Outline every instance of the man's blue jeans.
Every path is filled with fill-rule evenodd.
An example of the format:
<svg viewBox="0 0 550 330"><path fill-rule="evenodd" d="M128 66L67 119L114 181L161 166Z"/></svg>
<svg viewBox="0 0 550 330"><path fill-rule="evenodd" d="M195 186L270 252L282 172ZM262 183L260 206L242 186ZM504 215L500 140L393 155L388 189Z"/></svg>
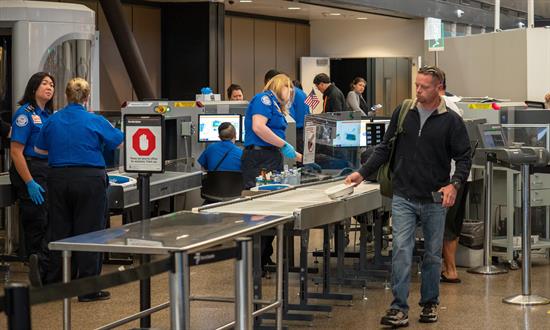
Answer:
<svg viewBox="0 0 550 330"><path fill-rule="evenodd" d="M430 303L439 304L439 288L441 264L441 256L446 213L447 209L440 204L413 202L394 194L392 204L393 247L392 252L392 290L394 298L390 308L408 312L409 307L407 300L409 293L413 249L415 245L415 234L417 225L421 225L423 233L425 250L421 272L421 293L420 306Z"/></svg>

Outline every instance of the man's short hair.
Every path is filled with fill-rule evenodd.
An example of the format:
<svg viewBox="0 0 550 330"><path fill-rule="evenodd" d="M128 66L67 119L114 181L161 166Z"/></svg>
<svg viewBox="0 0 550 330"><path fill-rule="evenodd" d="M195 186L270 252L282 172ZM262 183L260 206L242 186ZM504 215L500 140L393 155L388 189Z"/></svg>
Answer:
<svg viewBox="0 0 550 330"><path fill-rule="evenodd" d="M327 74L323 73L320 73L315 76L313 81L314 85L320 85L318 84L323 83L330 84L331 82L330 78Z"/></svg>
<svg viewBox="0 0 550 330"><path fill-rule="evenodd" d="M264 85L274 77L277 75L281 74L281 72L275 69L270 69L272 70L267 71L264 77Z"/></svg>
<svg viewBox="0 0 550 330"><path fill-rule="evenodd" d="M437 79L439 83L446 84L446 79L444 71L439 68L435 66L423 66L418 70L418 74L431 75L432 77Z"/></svg>
<svg viewBox="0 0 550 330"><path fill-rule="evenodd" d="M236 130L234 126L231 123L227 122L223 122L218 128L218 130L219 136L222 141L231 140L235 138L236 138Z"/></svg>
<svg viewBox="0 0 550 330"><path fill-rule="evenodd" d="M244 91L240 85L236 84L232 84L228 87L227 91L227 95L228 99L230 99L232 95L233 91L238 90Z"/></svg>

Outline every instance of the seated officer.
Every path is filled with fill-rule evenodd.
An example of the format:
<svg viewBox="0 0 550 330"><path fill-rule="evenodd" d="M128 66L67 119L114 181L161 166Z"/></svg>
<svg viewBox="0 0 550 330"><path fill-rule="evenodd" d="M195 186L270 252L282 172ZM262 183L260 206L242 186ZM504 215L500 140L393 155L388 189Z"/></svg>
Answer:
<svg viewBox="0 0 550 330"><path fill-rule="evenodd" d="M226 171L241 172L241 164L242 150L235 145L236 135L236 129L230 122L223 122L218 128L219 136L221 141L210 145L206 149L199 157L198 161L206 171Z"/></svg>

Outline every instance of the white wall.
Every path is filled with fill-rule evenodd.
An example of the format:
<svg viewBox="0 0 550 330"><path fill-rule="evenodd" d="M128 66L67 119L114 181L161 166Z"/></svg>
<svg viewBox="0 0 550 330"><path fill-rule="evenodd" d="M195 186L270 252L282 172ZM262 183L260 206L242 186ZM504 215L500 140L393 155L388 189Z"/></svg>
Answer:
<svg viewBox="0 0 550 330"><path fill-rule="evenodd" d="M422 56L424 52L423 27L423 20L414 20L386 18L376 18L367 20L310 20L311 46L310 56L343 57L413 57Z"/></svg>
<svg viewBox="0 0 550 330"><path fill-rule="evenodd" d="M544 95L550 91L550 30L542 28L538 28L534 29L530 29L527 33L527 70L528 74L527 89L527 100L544 102Z"/></svg>
<svg viewBox="0 0 550 330"><path fill-rule="evenodd" d="M544 94L550 90L550 30L541 28L535 29L523 29L509 30L497 33L492 33L445 39L445 51L439 53L439 66L447 73L447 80L448 90L458 95L465 96L488 96L507 99L514 101L543 101Z"/></svg>

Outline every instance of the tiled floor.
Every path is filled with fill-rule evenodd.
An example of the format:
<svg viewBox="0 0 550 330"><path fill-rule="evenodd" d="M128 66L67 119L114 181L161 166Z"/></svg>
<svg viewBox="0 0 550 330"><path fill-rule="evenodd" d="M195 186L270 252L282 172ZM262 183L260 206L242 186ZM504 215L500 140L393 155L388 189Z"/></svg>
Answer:
<svg viewBox="0 0 550 330"><path fill-rule="evenodd" d="M410 329L550 329L550 305L524 308L501 303L501 298L521 292L521 270L502 275L489 276L473 275L468 273L463 269L459 269L463 284L441 284L440 321L436 324L418 324L419 277L414 273L409 302L411 306ZM351 293L354 297L352 307L345 303L332 302L335 306L331 315L324 313L316 314L313 323L288 323L290 329L308 328L321 329L372 329L379 328L379 319L387 308L392 298L391 291L385 290L382 284L371 282L366 292L368 298L363 300L363 289L334 286L333 291ZM73 300L72 311L73 329L92 329L138 311L139 303L139 290L137 282L111 289L112 299L107 301L88 303L79 303ZM208 295L231 296L233 289L233 265L232 260L220 263L192 268L191 281L193 295ZM192 329L213 329L233 319L233 305L220 303L192 302ZM62 329L62 302L55 302L32 307L32 317L33 329ZM532 287L534 293L550 297L550 262L544 256L534 256ZM163 274L152 278L152 305L159 304L168 300L167 274ZM152 317L153 328L170 329L168 310L163 310ZM26 280L26 267L20 264L12 264L11 280ZM296 274L290 274L291 299L297 300L298 279ZM275 278L264 281L264 293L269 296L274 294ZM139 327L139 322L134 322L120 328L127 329ZM0 314L0 329L5 328L6 324L5 316ZM116 271L118 266L105 266L104 272ZM320 289L312 284L312 290Z"/></svg>

